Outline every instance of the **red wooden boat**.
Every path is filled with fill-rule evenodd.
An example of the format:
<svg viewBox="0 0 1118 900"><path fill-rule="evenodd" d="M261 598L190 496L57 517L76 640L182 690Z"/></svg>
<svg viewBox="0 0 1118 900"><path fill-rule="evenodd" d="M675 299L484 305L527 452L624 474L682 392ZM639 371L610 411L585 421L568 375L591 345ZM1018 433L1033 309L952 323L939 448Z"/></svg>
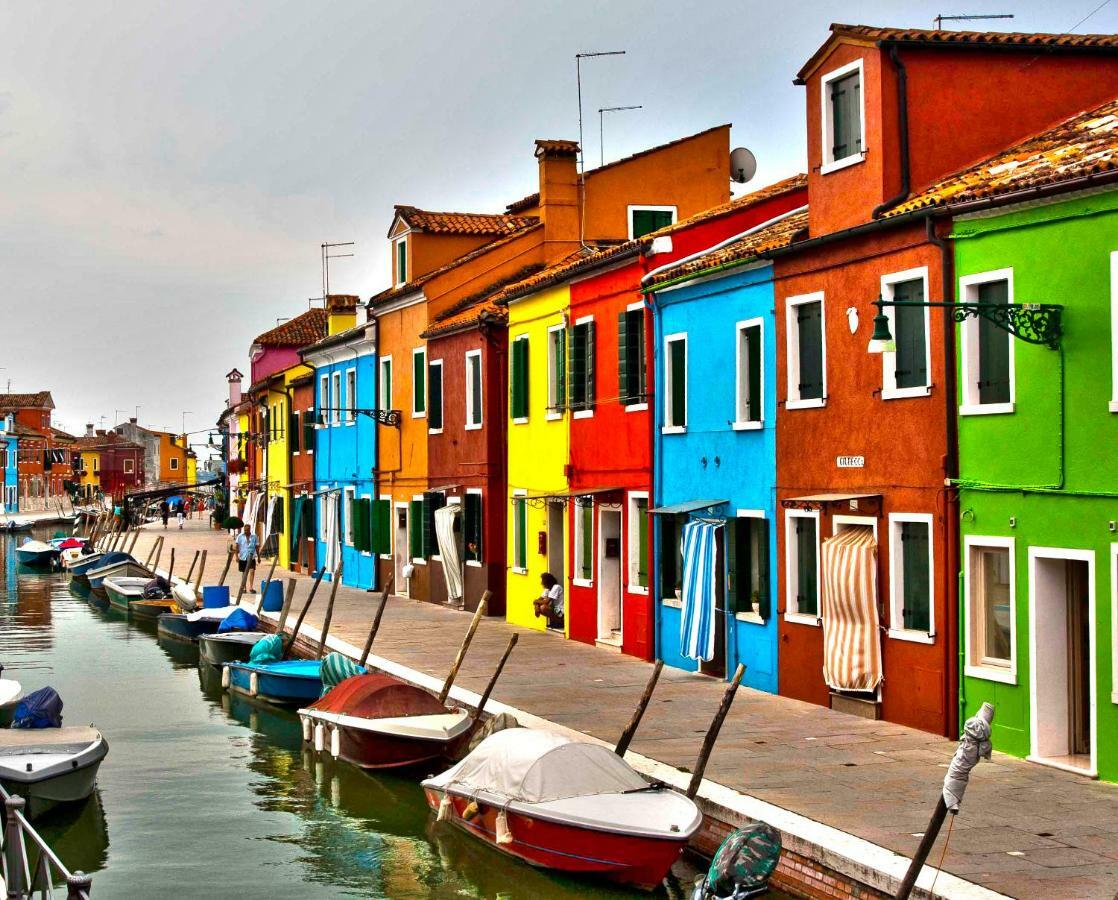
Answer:
<svg viewBox="0 0 1118 900"><path fill-rule="evenodd" d="M492 734L455 767L422 783L429 804L440 816L500 850L536 866L572 873L593 874L646 889L658 887L703 819L695 803L681 794L649 783L607 747L535 729L513 728Z"/></svg>
<svg viewBox="0 0 1118 900"><path fill-rule="evenodd" d="M305 741L313 740L316 751L328 750L333 756L365 769L380 769L413 766L447 757L456 742L470 731L470 715L466 709L444 706L433 694L380 672L346 678L312 706L298 711L303 723Z"/></svg>

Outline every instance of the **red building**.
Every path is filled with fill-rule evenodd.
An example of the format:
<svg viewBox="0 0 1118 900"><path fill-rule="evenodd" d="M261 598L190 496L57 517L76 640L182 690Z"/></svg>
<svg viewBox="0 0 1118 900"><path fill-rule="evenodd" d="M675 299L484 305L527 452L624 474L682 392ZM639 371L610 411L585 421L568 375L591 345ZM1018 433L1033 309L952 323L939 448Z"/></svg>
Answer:
<svg viewBox="0 0 1118 900"><path fill-rule="evenodd" d="M96 429L89 423L86 434L74 440L74 455L77 459L76 478L84 480L90 473L85 467L89 465L85 458L97 460L96 480L102 495L120 501L125 493L143 489L145 474L144 460L145 448L141 445L128 440L115 432Z"/></svg>
<svg viewBox="0 0 1118 900"><path fill-rule="evenodd" d="M1118 93L1118 60L1112 54L1113 40L1076 35L1050 36L885 29L835 25L828 40L798 74L807 94L809 229L790 248L775 252L778 350L777 483L782 516L777 539L781 594L779 693L943 734L957 734L957 509L945 481L957 476L953 447L956 410L952 321L923 302L953 301L952 249L919 209L891 214L903 201L945 175ZM877 297L914 306L888 308L897 351L870 357L867 350Z"/></svg>
<svg viewBox="0 0 1118 900"><path fill-rule="evenodd" d="M18 468L19 478L20 508L26 510L54 508L55 499L68 493L66 487L73 482L73 437L52 426L51 417L55 406L49 390L26 394L0 394L0 415L12 414L20 431Z"/></svg>

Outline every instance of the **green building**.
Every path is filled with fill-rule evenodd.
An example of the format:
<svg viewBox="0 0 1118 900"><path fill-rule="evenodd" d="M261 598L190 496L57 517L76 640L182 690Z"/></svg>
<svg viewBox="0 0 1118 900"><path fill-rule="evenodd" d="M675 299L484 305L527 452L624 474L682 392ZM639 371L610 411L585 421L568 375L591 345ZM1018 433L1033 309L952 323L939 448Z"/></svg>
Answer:
<svg viewBox="0 0 1118 900"><path fill-rule="evenodd" d="M1118 592L1118 188L1056 195L1045 200L955 217L952 236L955 249L957 303L1059 304L1062 308L1058 348L1033 343L981 316L958 325L959 483L962 585L962 699L967 717L988 700L995 705L994 744L1000 751L1118 782L1118 666L1115 659Z"/></svg>

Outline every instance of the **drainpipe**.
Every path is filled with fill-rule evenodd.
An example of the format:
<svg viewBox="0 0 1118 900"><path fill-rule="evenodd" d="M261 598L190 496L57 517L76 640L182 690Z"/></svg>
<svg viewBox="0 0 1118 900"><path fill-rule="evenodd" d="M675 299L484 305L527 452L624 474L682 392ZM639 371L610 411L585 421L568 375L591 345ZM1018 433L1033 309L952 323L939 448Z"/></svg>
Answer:
<svg viewBox="0 0 1118 900"><path fill-rule="evenodd" d="M945 602L947 618L945 639L947 643L946 709L948 713L947 729L949 737L956 737L964 716L965 701L962 692L962 648L964 644L959 635L960 621L959 612L961 600L959 582L952 574L958 572L960 535L958 490L953 483L959 477L955 322L945 309L942 318L942 332L944 367L944 406L947 442L944 463L945 502L943 535L944 545L944 588L949 591L953 585L957 594L955 603ZM925 218L927 240L939 249L941 272L941 301L947 303L954 302L954 270L952 249L948 241L937 234L934 216Z"/></svg>
<svg viewBox="0 0 1118 900"><path fill-rule="evenodd" d="M876 207L871 214L875 220L897 205L907 199L910 193L909 141L907 98L907 75L905 67L900 59L895 43L888 46L888 55L894 66L896 72L897 86L898 144L901 179L900 189L898 194Z"/></svg>
<svg viewBox="0 0 1118 900"><path fill-rule="evenodd" d="M659 507L661 480L659 470L662 463L662 454L656 453L656 438L659 428L660 405L657 399L659 395L657 388L659 373L653 364L650 379L646 376L646 388L648 392L649 416L649 454L651 474L649 510ZM655 660L661 659L660 644L662 597L659 566L652 564L649 581L652 596L653 654ZM651 317L652 337L651 357L654 361L660 340L661 324L654 293L642 292L642 300ZM650 531L652 560L658 560L661 554L654 551L661 541L660 517L654 515L651 519L652 527ZM655 269L642 276L642 282L654 273Z"/></svg>

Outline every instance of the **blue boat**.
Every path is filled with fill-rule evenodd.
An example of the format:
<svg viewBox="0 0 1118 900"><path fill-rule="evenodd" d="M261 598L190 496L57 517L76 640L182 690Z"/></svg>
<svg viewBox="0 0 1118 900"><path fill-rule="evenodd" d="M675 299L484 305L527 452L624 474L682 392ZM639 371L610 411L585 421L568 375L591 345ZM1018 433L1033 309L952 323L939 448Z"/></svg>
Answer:
<svg viewBox="0 0 1118 900"><path fill-rule="evenodd" d="M163 637L197 643L201 635L215 634L226 617L239 607L234 605L230 606L206 609L189 613L164 613L158 617L158 634Z"/></svg>
<svg viewBox="0 0 1118 900"><path fill-rule="evenodd" d="M223 683L229 690L280 705L304 705L319 699L322 693L321 664L320 660L286 660L267 664L233 663L226 665L223 675Z"/></svg>

